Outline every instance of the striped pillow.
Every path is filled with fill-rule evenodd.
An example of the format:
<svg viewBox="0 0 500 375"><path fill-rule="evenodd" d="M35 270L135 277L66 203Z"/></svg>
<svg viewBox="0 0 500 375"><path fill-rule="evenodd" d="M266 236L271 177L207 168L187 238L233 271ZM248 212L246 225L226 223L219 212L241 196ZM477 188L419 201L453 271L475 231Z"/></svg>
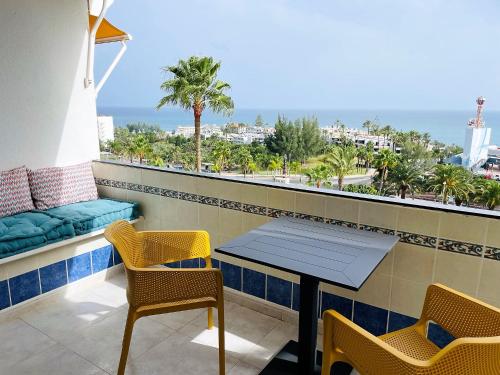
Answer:
<svg viewBox="0 0 500 375"><path fill-rule="evenodd" d="M33 171L28 171L29 183L36 208L42 210L78 202L94 200L98 199L97 190L90 162L64 167L58 167L44 168Z"/></svg>
<svg viewBox="0 0 500 375"><path fill-rule="evenodd" d="M29 186L28 179L27 170L25 166L5 171L0 171L0 217L9 216L18 213L33 210L34 208Z"/></svg>

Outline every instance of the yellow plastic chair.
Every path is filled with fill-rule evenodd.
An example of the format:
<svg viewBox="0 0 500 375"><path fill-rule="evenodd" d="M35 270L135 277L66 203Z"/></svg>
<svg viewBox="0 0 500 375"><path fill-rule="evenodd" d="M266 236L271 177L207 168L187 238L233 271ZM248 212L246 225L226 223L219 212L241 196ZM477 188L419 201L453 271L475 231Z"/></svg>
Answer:
<svg viewBox="0 0 500 375"><path fill-rule="evenodd" d="M124 374L134 324L136 320L144 316L208 307L208 329L213 327L212 307L216 307L218 312L219 370L220 375L225 374L224 318L223 283L221 270L211 268L211 264L209 234L204 231L151 231L137 232L130 223L122 220L114 223L107 227L104 234L107 240L113 244L123 259L128 284L127 293L129 308L123 339L123 344L118 371L118 375ZM153 266L195 258L204 258L206 265L206 269L191 269L149 268Z"/></svg>
<svg viewBox="0 0 500 375"><path fill-rule="evenodd" d="M335 311L330 309L323 314L324 324L324 345L322 375L328 375L334 362L345 362L351 365L362 375L467 375L500 375L500 310L440 284L432 284L428 288L421 316L415 325L407 328L376 337ZM439 324L456 338L441 350L426 338L427 326L431 321Z"/></svg>

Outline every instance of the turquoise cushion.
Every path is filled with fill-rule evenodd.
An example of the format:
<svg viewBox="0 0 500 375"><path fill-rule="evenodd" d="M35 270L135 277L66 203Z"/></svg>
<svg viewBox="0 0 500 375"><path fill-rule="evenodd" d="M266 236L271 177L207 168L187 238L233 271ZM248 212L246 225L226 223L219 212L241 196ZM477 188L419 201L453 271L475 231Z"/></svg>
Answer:
<svg viewBox="0 0 500 375"><path fill-rule="evenodd" d="M70 220L74 228L76 235L80 235L104 228L111 223L119 219L130 220L136 219L139 215L138 203L134 202L120 201L108 199L99 199L85 202L80 202L49 209L43 212L55 218L62 219L66 219Z"/></svg>
<svg viewBox="0 0 500 375"><path fill-rule="evenodd" d="M0 218L0 258L3 258L14 255L58 241L74 237L75 233L74 229L69 220L62 219L50 216L40 212L26 212L11 216Z"/></svg>

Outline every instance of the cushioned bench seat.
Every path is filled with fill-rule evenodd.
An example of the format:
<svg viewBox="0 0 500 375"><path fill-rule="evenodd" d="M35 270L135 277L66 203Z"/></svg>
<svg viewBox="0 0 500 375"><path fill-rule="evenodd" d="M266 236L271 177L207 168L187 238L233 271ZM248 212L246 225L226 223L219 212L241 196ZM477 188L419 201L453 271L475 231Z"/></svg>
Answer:
<svg viewBox="0 0 500 375"><path fill-rule="evenodd" d="M138 204L134 202L120 201L108 199L100 199L90 201L75 203L49 209L42 212L57 219L67 219L73 224L76 236L81 235L104 228L109 224L120 219L129 220L133 220L139 217L139 211Z"/></svg>
<svg viewBox="0 0 500 375"><path fill-rule="evenodd" d="M26 212L1 218L0 219L0 259L14 255L55 242L74 237L75 231L70 220L54 217L41 212Z"/></svg>

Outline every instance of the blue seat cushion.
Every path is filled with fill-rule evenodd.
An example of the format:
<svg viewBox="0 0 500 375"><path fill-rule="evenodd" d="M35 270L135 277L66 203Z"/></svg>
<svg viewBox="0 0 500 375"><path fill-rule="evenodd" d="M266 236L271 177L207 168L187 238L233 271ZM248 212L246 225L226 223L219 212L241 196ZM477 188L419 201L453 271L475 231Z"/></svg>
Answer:
<svg viewBox="0 0 500 375"><path fill-rule="evenodd" d="M75 233L73 226L69 220L53 217L40 212L25 212L16 215L0 218L0 259L14 255L58 241L74 237Z"/></svg>
<svg viewBox="0 0 500 375"><path fill-rule="evenodd" d="M104 228L109 224L119 219L132 220L139 217L139 210L138 203L134 202L121 201L109 199L98 199L93 201L80 202L53 208L47 210L43 212L55 218L62 219L68 219L73 225L76 235L80 235Z"/></svg>

